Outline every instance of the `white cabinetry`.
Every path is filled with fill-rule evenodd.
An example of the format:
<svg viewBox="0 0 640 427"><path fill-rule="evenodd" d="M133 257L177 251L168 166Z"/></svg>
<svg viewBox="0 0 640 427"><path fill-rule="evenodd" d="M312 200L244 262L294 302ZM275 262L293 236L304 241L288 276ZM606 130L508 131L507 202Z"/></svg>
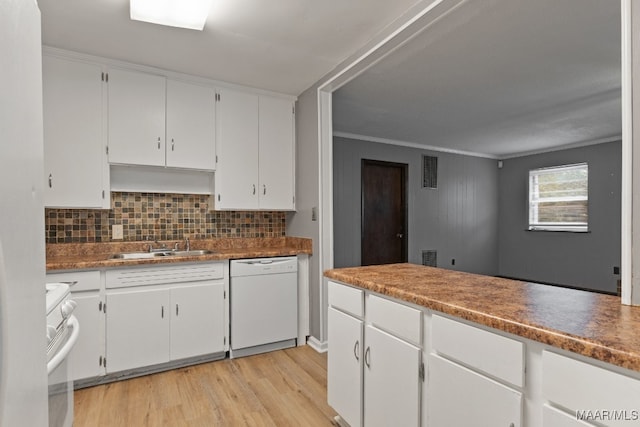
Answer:
<svg viewBox="0 0 640 427"><path fill-rule="evenodd" d="M494 426L517 427L522 425L522 394L486 377L436 355L431 354L429 358L427 405L427 415L428 425L442 427L477 426Z"/></svg>
<svg viewBox="0 0 640 427"><path fill-rule="evenodd" d="M579 410L582 419L606 426L620 426L637 425L640 421L640 411L638 404L640 397L640 380L546 350L542 353L542 385L543 397L553 405L564 409L570 417L577 418ZM545 407L544 426L556 427L548 408Z"/></svg>
<svg viewBox="0 0 640 427"><path fill-rule="evenodd" d="M106 159L106 139L104 129L102 66L94 64L76 61L48 55L43 55L43 97L45 186L44 197L44 204L48 207L79 208L109 208L109 186L108 167Z"/></svg>
<svg viewBox="0 0 640 427"><path fill-rule="evenodd" d="M115 164L163 166L187 169L211 170L215 169L215 88L169 79L161 76L120 69L111 69L108 74L109 110L109 162Z"/></svg>
<svg viewBox="0 0 640 427"><path fill-rule="evenodd" d="M161 166L165 166L165 77L120 69L110 69L108 75L108 96L109 162L120 164Z"/></svg>
<svg viewBox="0 0 640 427"><path fill-rule="evenodd" d="M105 318L103 308L103 298L100 271L82 271L80 272L56 273L49 273L46 277L47 282L66 282L71 284L71 297L77 304L74 314L80 325L80 333L78 339L71 353L72 367L72 380L79 380L104 375L105 371L104 365L105 345Z"/></svg>
<svg viewBox="0 0 640 427"><path fill-rule="evenodd" d="M435 314L431 318L431 331L432 351L428 361L427 398L424 403L429 426L451 426L470 425L518 427L523 425L522 403L523 395L521 389L524 385L524 343Z"/></svg>
<svg viewBox="0 0 640 427"><path fill-rule="evenodd" d="M421 355L421 311L372 295L366 295L367 301L363 304L363 292L329 281L329 301L328 334L329 344L328 367L328 402L346 422L353 426L378 426L391 425L416 426L420 425Z"/></svg>
<svg viewBox="0 0 640 427"><path fill-rule="evenodd" d="M215 179L216 209L271 210L294 210L294 147L295 139L293 102L287 99L271 97L226 89L220 89L217 113L216 137L218 160Z"/></svg>
<svg viewBox="0 0 640 427"><path fill-rule="evenodd" d="M226 295L228 291L228 280L224 279L223 262L180 266L144 267L107 271L106 279L107 291L106 301L107 307L107 372L111 373L160 364L172 361L210 354L221 353L227 350L228 312L226 305Z"/></svg>
<svg viewBox="0 0 640 427"><path fill-rule="evenodd" d="M169 307L170 301L170 290L150 290L140 289L135 291L111 292L107 294L107 372L116 372L170 361L170 351L169 347L170 333L169 325L170 317Z"/></svg>
<svg viewBox="0 0 640 427"><path fill-rule="evenodd" d="M166 131L167 144L166 153L166 166L170 167L206 170L215 170L215 88L168 79L167 84Z"/></svg>

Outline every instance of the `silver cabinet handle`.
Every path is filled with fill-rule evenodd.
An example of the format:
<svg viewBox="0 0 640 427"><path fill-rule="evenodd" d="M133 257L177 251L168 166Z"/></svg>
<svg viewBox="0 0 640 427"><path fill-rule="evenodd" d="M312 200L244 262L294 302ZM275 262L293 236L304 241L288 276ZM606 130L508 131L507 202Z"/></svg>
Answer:
<svg viewBox="0 0 640 427"><path fill-rule="evenodd" d="M161 318L164 318L164 306L161 306Z"/></svg>
<svg viewBox="0 0 640 427"><path fill-rule="evenodd" d="M176 304L176 316L178 316L179 312L179 306L180 305Z"/></svg>
<svg viewBox="0 0 640 427"><path fill-rule="evenodd" d="M263 195L266 195L266 185L263 185Z"/></svg>
<svg viewBox="0 0 640 427"><path fill-rule="evenodd" d="M173 137L171 141L172 143L171 150L174 151L174 146L175 146Z"/></svg>
<svg viewBox="0 0 640 427"><path fill-rule="evenodd" d="M253 191L252 194L255 195L256 193L256 187L254 183L253 187Z"/></svg>
<svg viewBox="0 0 640 427"><path fill-rule="evenodd" d="M370 368L369 356L370 354L370 347L367 347L365 351L364 357L364 361L366 365L366 366Z"/></svg>
<svg viewBox="0 0 640 427"><path fill-rule="evenodd" d="M157 144L157 148L160 149L161 147L161 137L158 137Z"/></svg>
<svg viewBox="0 0 640 427"><path fill-rule="evenodd" d="M355 358L358 362L359 360L359 340L357 340L354 345L354 350L353 348Z"/></svg>
<svg viewBox="0 0 640 427"><path fill-rule="evenodd" d="M398 233L397 235L396 233L396 237L401 238L403 238L403 234L402 233Z"/></svg>
<svg viewBox="0 0 640 427"><path fill-rule="evenodd" d="M48 181L49 188L52 188L52 174L49 174Z"/></svg>

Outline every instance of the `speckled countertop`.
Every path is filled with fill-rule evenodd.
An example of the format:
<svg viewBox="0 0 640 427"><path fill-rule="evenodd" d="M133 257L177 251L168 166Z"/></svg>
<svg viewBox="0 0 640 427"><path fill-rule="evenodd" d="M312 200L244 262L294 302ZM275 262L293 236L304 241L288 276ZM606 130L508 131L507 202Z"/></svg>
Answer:
<svg viewBox="0 0 640 427"><path fill-rule="evenodd" d="M200 256L162 257L150 259L112 259L111 256L116 253L137 252L143 252L147 250L149 242L123 242L46 244L46 271L90 269L131 266L135 265L210 261L230 259L251 258L311 254L312 248L312 243L311 239L293 237L279 237L277 238L234 238L191 240L190 244L192 250L210 250L214 253ZM182 250L185 241L162 241L169 248L173 248L177 242ZM154 247L159 246L154 243Z"/></svg>
<svg viewBox="0 0 640 427"><path fill-rule="evenodd" d="M325 276L331 279L393 297L431 309L579 354L640 372L640 307L623 306L618 297L564 288L407 264L388 265L337 269L326 271Z"/></svg>

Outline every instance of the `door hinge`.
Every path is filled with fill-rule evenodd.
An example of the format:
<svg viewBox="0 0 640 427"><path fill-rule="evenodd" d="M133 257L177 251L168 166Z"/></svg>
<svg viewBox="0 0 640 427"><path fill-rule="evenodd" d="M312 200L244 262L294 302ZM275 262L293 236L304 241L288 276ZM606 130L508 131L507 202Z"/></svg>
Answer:
<svg viewBox="0 0 640 427"><path fill-rule="evenodd" d="M419 378L423 383L425 380L425 369L424 364L422 361L419 366Z"/></svg>

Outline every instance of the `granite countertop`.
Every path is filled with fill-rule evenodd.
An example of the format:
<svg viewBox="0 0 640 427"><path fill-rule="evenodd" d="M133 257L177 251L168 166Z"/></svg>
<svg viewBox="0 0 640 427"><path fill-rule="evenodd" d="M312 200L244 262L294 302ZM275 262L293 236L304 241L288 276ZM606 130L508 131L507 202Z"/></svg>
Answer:
<svg viewBox="0 0 640 427"><path fill-rule="evenodd" d="M640 371L640 308L622 305L619 297L577 290L409 264L393 264L376 266L345 268L326 271L325 276L331 279L389 296L493 328L632 370Z"/></svg>
<svg viewBox="0 0 640 427"><path fill-rule="evenodd" d="M311 239L293 237L279 237L277 238L233 238L190 240L191 250L210 250L214 253L200 256L161 257L150 259L110 259L114 253L143 252L147 250L149 242L74 243L46 244L46 271L92 269L154 264L213 261L231 259L268 257L304 254L312 254L312 243ZM170 250L177 242L183 248L184 240L178 241L162 241ZM159 246L154 243L154 247Z"/></svg>

